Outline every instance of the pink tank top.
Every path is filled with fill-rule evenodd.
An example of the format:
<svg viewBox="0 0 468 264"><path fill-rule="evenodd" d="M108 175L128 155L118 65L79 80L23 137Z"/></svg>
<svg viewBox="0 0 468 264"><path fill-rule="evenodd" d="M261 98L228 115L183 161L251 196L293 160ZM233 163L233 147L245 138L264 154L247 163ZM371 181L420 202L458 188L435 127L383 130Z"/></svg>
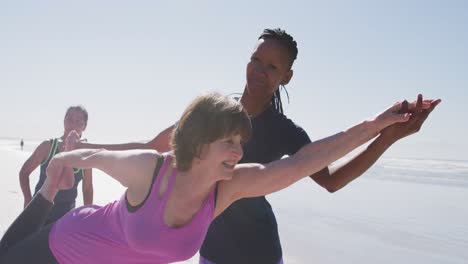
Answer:
<svg viewBox="0 0 468 264"><path fill-rule="evenodd" d="M128 212L125 193L120 200L110 203L105 206L84 206L71 211L64 216L55 223L49 235L49 247L59 263L75 264L92 263L110 263L114 264L127 263L167 263L186 260L193 256L200 248L214 215L215 199L215 190L210 193L197 213L189 223L182 227L176 228L169 227L164 223L163 214L168 198L172 190L176 174L176 169L170 177L167 189L161 197L159 197L159 189L164 173L170 166L172 156L166 156L163 164L154 182L148 197L141 207L133 212Z"/></svg>

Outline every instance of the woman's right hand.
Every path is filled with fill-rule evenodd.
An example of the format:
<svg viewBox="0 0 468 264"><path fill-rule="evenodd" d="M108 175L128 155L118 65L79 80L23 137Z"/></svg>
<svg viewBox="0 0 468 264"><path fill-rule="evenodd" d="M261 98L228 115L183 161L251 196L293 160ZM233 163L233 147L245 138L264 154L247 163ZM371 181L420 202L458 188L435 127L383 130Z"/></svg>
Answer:
<svg viewBox="0 0 468 264"><path fill-rule="evenodd" d="M375 117L374 121L377 125L380 131L387 127L397 123L407 122L414 113L418 113L422 111L430 108L432 104L431 103L435 100L423 100L423 95L419 94L416 101L409 103L406 100L402 102L398 102L380 114Z"/></svg>
<svg viewBox="0 0 468 264"><path fill-rule="evenodd" d="M64 142L64 150L66 151L70 151L76 149L78 144L80 143L80 136L75 130L71 130L65 139Z"/></svg>
<svg viewBox="0 0 468 264"><path fill-rule="evenodd" d="M418 132L421 128L425 121L429 115L441 101L441 99L422 100L422 98L418 98L418 100L408 104L405 100L402 107L401 112L407 112L412 114L408 122L394 124L385 128L385 129L381 131L381 135L382 135L389 139L392 143L398 140Z"/></svg>

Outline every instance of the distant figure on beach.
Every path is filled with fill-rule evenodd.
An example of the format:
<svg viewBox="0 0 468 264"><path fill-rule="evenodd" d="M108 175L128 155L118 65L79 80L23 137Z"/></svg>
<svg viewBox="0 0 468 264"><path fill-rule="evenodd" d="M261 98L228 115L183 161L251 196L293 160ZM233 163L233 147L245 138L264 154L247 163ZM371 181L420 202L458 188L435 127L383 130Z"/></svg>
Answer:
<svg viewBox="0 0 468 264"><path fill-rule="evenodd" d="M24 143L23 139L21 139L20 144L21 151L23 151Z"/></svg>
<svg viewBox="0 0 468 264"><path fill-rule="evenodd" d="M29 158L24 163L20 171L19 176L21 188L24 198L24 208L32 200L32 194L30 188L30 175L36 168L40 166L40 173L39 180L35 188L35 194L41 188L46 178L46 169L51 159L58 153L62 152L64 147L63 141L70 132L74 130L81 136L87 125L88 114L85 108L81 106L72 106L67 109L64 120L64 131L62 136L58 138L54 138L44 141L37 147ZM80 181L83 180L82 185L83 199L84 205L92 204L93 198L92 170L74 169L75 181L74 186L67 190L63 190L58 193L54 201L54 205L46 221L46 224L53 222L75 207L77 192L77 187Z"/></svg>
<svg viewBox="0 0 468 264"><path fill-rule="evenodd" d="M53 157L49 164L45 182L33 199L8 229L0 241L0 263L65 263L69 264L94 263L111 263L115 264L136 263L170 263L189 259L198 251L208 230L209 224L235 201L249 197L263 196L280 190L309 175L313 174L376 136L383 130L397 123L418 122L425 119L440 101L436 100L423 101L421 96L413 104L397 103L374 117L359 123L332 136L307 144L292 156L265 164L254 163L238 164L243 155L242 143L247 141L252 132L250 120L240 103L217 93L210 93L198 97L186 108L173 131L171 138L172 152L162 154L153 150L110 151L102 149L74 149L79 137L73 130L65 140L65 152ZM118 181L127 188L121 198L104 206L89 205L75 209L50 225L43 227L42 223L47 215L59 190L70 188L74 183L73 168L98 168Z"/></svg>

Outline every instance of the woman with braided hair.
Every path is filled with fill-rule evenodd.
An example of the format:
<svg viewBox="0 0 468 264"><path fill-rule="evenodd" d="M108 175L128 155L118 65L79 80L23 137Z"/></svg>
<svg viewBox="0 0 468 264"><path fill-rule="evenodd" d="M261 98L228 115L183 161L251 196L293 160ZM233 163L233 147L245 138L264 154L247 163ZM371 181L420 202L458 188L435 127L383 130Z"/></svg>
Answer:
<svg viewBox="0 0 468 264"><path fill-rule="evenodd" d="M275 29L265 29L260 35L246 68L246 83L240 101L251 118L252 126L252 137L243 146L244 155L239 163L268 163L280 159L285 155L291 156L304 146L311 142L307 133L283 113L281 90L286 90L286 86L293 77L293 64L298 54L297 44L293 37L279 27ZM264 195L240 200L235 202L213 221L209 228L207 235L200 251L200 264L236 264L240 263L269 264L282 263L282 251L276 219L271 206ZM421 116L411 122L397 124L382 131L374 141L363 151L338 168L330 169L326 166L321 170L309 176L312 180L327 190L332 193L342 188L368 170L383 153L394 143L400 139L419 131L429 112L426 111L427 115ZM167 128L148 144L153 148L163 150L169 150L169 136L172 128Z"/></svg>

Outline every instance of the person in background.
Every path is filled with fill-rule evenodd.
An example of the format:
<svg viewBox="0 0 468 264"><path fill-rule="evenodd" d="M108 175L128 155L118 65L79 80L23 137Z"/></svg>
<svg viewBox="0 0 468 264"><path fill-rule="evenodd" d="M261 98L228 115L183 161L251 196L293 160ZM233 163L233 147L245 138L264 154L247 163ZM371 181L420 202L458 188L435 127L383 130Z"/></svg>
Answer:
<svg viewBox="0 0 468 264"><path fill-rule="evenodd" d="M76 131L81 136L86 128L88 119L88 113L83 106L70 106L66 112L64 120L64 130L62 136L43 141L34 151L30 157L24 163L19 173L20 184L24 199L24 208L28 205L32 198L32 193L30 189L30 174L39 166L40 170L39 180L36 184L34 194L37 193L42 186L46 178L46 169L51 159L57 154L64 150L64 146L63 141L68 134L72 131ZM45 223L46 224L54 222L76 206L76 198L78 193L77 188L82 179L83 204L87 205L93 203L93 195L92 170L74 169L74 175L75 179L73 187L69 189L60 191L55 198L54 202L54 206L50 212Z"/></svg>

